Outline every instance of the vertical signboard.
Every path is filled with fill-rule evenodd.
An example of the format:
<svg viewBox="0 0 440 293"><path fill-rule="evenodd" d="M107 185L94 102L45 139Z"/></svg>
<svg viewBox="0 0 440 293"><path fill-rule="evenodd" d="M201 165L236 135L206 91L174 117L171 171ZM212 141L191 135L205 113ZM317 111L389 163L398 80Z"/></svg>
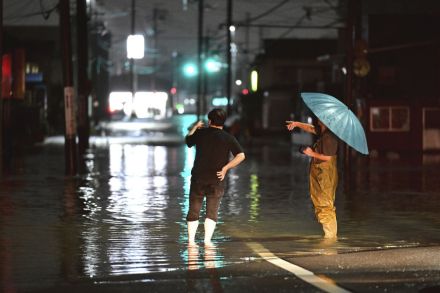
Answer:
<svg viewBox="0 0 440 293"><path fill-rule="evenodd" d="M66 137L69 138L75 138L76 134L75 112L75 108L74 89L73 87L65 87L64 90L65 117L65 123L66 130L65 128Z"/></svg>

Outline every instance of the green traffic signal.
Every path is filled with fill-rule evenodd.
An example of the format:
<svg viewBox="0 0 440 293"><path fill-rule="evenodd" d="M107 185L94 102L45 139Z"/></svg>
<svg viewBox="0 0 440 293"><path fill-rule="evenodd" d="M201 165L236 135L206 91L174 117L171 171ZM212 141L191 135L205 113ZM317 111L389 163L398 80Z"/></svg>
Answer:
<svg viewBox="0 0 440 293"><path fill-rule="evenodd" d="M193 63L188 63L183 66L183 72L185 76L189 77L193 77L197 75L198 73L197 66Z"/></svg>
<svg viewBox="0 0 440 293"><path fill-rule="evenodd" d="M205 60L204 64L204 68L205 72L210 73L215 73L220 71L223 65L221 62L213 58L209 58ZM187 77L193 77L198 75L198 69L197 64L196 64L192 62L189 62L183 65L183 74Z"/></svg>
<svg viewBox="0 0 440 293"><path fill-rule="evenodd" d="M219 61L212 58L208 58L205 62L204 64L205 68L205 70L209 73L219 72L221 68L222 64Z"/></svg>

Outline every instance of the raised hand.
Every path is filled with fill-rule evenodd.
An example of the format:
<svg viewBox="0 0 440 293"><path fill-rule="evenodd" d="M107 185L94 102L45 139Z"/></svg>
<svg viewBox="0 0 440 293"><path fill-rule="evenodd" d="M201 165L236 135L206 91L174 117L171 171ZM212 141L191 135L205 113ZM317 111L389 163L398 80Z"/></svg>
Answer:
<svg viewBox="0 0 440 293"><path fill-rule="evenodd" d="M285 121L287 129L290 131L292 131L296 126L297 128L297 122L295 121Z"/></svg>

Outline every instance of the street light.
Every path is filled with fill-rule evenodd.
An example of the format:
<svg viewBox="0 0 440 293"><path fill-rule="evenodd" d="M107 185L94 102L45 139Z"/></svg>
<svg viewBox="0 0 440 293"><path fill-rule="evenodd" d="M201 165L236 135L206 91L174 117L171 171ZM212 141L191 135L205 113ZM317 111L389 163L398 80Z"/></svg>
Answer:
<svg viewBox="0 0 440 293"><path fill-rule="evenodd" d="M144 56L144 46L145 44L143 35L136 35L132 33L132 34L127 37L127 57L130 61L130 65L131 81L132 102L134 101L134 97L137 90L137 83L135 71L134 66L134 59L142 59ZM134 18L133 23L132 32L134 29ZM134 10L134 7L131 8ZM134 6L134 0L133 1Z"/></svg>
<svg viewBox="0 0 440 293"><path fill-rule="evenodd" d="M129 35L127 38L127 58L130 59L142 59L144 56L144 44L145 44L143 35Z"/></svg>

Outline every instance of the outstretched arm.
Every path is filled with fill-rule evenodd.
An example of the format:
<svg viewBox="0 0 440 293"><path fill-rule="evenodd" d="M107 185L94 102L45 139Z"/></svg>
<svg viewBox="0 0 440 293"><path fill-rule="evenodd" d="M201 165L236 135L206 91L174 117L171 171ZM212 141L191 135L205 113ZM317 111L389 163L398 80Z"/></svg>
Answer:
<svg viewBox="0 0 440 293"><path fill-rule="evenodd" d="M235 157L224 166L221 170L217 172L217 177L221 180L219 181L223 181L226 174L228 170L237 166L245 159L245 154L243 153L238 153Z"/></svg>
<svg viewBox="0 0 440 293"><path fill-rule="evenodd" d="M296 127L297 127L307 132L314 134L316 134L316 132L315 128L312 124L304 123L296 121L286 121L286 126L289 131L291 131Z"/></svg>

